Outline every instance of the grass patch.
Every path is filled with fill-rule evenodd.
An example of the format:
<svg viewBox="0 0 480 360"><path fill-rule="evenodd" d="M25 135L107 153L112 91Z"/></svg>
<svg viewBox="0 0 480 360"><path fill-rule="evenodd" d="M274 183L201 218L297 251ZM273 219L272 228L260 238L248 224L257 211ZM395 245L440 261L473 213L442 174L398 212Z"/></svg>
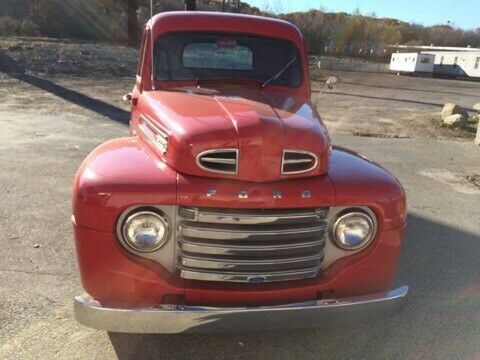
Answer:
<svg viewBox="0 0 480 360"><path fill-rule="evenodd" d="M409 137L405 135L395 134L381 133L371 132L362 130L358 130L353 132L354 137L355 136L368 137L377 138L398 139L405 139L409 138Z"/></svg>
<svg viewBox="0 0 480 360"><path fill-rule="evenodd" d="M470 138L475 138L479 121L480 119L480 115L474 114L469 116L466 126L462 128L452 128L445 124L441 116L436 116L432 118L432 124L439 128L444 129L451 133L453 137Z"/></svg>
<svg viewBox="0 0 480 360"><path fill-rule="evenodd" d="M475 186L480 189L480 175L468 175L467 174L466 179Z"/></svg>

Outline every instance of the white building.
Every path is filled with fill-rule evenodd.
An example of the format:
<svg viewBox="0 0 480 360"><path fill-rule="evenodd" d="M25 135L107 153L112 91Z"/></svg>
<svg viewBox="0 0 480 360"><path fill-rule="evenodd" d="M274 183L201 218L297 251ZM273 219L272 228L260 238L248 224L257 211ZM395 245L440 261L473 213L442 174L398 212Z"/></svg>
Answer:
<svg viewBox="0 0 480 360"><path fill-rule="evenodd" d="M399 73L433 73L434 69L435 55L428 54L412 53L393 53L391 57L390 70Z"/></svg>
<svg viewBox="0 0 480 360"><path fill-rule="evenodd" d="M389 48L418 50L422 52L409 52L401 53L399 52L392 54L390 66L391 71L402 73L431 73L436 75L456 77L463 77L480 78L480 49L468 47L464 48L448 47L422 46L394 45L390 45ZM432 56L434 60L428 60L425 56Z"/></svg>
<svg viewBox="0 0 480 360"><path fill-rule="evenodd" d="M430 54L435 55L435 65L433 71L434 74L456 77L467 77L480 78L480 51L436 51L432 52L425 52L421 54Z"/></svg>

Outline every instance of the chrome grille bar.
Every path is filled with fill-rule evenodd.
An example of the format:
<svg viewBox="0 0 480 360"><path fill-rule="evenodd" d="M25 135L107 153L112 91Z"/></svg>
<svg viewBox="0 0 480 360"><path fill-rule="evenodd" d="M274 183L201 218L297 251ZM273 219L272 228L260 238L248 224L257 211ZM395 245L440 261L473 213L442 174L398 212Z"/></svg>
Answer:
<svg viewBox="0 0 480 360"><path fill-rule="evenodd" d="M233 224L274 224L313 223L319 220L325 220L328 214L328 209L323 209L287 210L232 210L206 209L180 208L180 215L186 219L204 223Z"/></svg>
<svg viewBox="0 0 480 360"><path fill-rule="evenodd" d="M185 252L208 255L209 254L213 255L257 257L266 256L277 256L301 253L313 253L321 250L324 246L324 239L300 242L288 242L281 244L267 245L269 244L260 244L253 246L247 244L241 245L227 244L220 242L216 243L208 242L189 241L184 239L179 239L179 247Z"/></svg>
<svg viewBox="0 0 480 360"><path fill-rule="evenodd" d="M199 270L181 269L181 277L192 280L209 281L234 282L265 283L270 282L287 281L307 279L315 277L319 271L318 267L307 269L303 269L294 271L266 272L261 275L257 273L235 272L218 272Z"/></svg>
<svg viewBox="0 0 480 360"><path fill-rule="evenodd" d="M322 236L325 230L325 224L311 227L306 227L282 228L276 229L271 227L265 228L240 227L238 226L225 227L197 225L190 223L185 223L180 226L180 234L184 237L201 239L224 240L247 240L245 241L260 240L270 241L273 240L281 240L285 241L293 239L316 237Z"/></svg>
<svg viewBox="0 0 480 360"><path fill-rule="evenodd" d="M181 262L182 266L186 267L202 269L209 269L213 270L218 269L236 271L246 271L267 270L271 271L276 270L283 270L301 267L314 267L318 265L322 258L323 254L317 254L301 257L285 258L247 259L237 258L239 259L226 258L222 259L217 257L213 258L197 257L182 253L181 256Z"/></svg>
<svg viewBox="0 0 480 360"><path fill-rule="evenodd" d="M178 245L179 249L178 264L182 278L193 280L255 283L304 279L315 277L321 269L325 240L327 208L315 209L259 210L188 208L179 207Z"/></svg>

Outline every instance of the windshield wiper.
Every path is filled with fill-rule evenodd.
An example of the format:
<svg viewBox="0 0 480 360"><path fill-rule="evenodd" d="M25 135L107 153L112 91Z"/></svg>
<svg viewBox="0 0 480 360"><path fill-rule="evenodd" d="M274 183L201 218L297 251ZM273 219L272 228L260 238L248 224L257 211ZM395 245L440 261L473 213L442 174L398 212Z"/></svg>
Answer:
<svg viewBox="0 0 480 360"><path fill-rule="evenodd" d="M277 80L297 59L296 55L295 57L290 60L284 67L270 78L262 83L261 87L262 89L266 87L267 85L273 81Z"/></svg>

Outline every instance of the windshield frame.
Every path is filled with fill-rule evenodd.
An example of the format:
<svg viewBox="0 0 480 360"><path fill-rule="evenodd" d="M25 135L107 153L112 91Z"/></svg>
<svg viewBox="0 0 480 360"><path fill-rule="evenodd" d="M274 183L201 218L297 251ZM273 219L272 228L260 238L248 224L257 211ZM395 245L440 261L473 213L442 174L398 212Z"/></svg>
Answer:
<svg viewBox="0 0 480 360"><path fill-rule="evenodd" d="M217 30L182 30L178 31L169 31L160 33L155 39L153 43L153 49L155 50L157 46L157 43L162 37L174 34L200 34L209 35L232 36L241 36L266 40L279 41L289 44L295 52L295 56L297 60L299 73L299 79L298 84L292 85L270 83L265 87L271 87L287 89L299 89L305 87L305 73L304 64L302 60L302 51L295 42L285 37L269 36L261 34L246 32L216 31ZM214 79L218 81L225 80L232 81L232 76L219 77L211 78L173 79L160 79L156 77L155 65L157 60L157 56L154 56L154 61L152 75L153 81L157 84L175 84L175 85L183 83L189 84L193 83L197 84L202 81L209 81ZM264 82L276 74L279 70L276 70L265 79L239 76L234 78L237 80L243 80L255 83L260 83Z"/></svg>

